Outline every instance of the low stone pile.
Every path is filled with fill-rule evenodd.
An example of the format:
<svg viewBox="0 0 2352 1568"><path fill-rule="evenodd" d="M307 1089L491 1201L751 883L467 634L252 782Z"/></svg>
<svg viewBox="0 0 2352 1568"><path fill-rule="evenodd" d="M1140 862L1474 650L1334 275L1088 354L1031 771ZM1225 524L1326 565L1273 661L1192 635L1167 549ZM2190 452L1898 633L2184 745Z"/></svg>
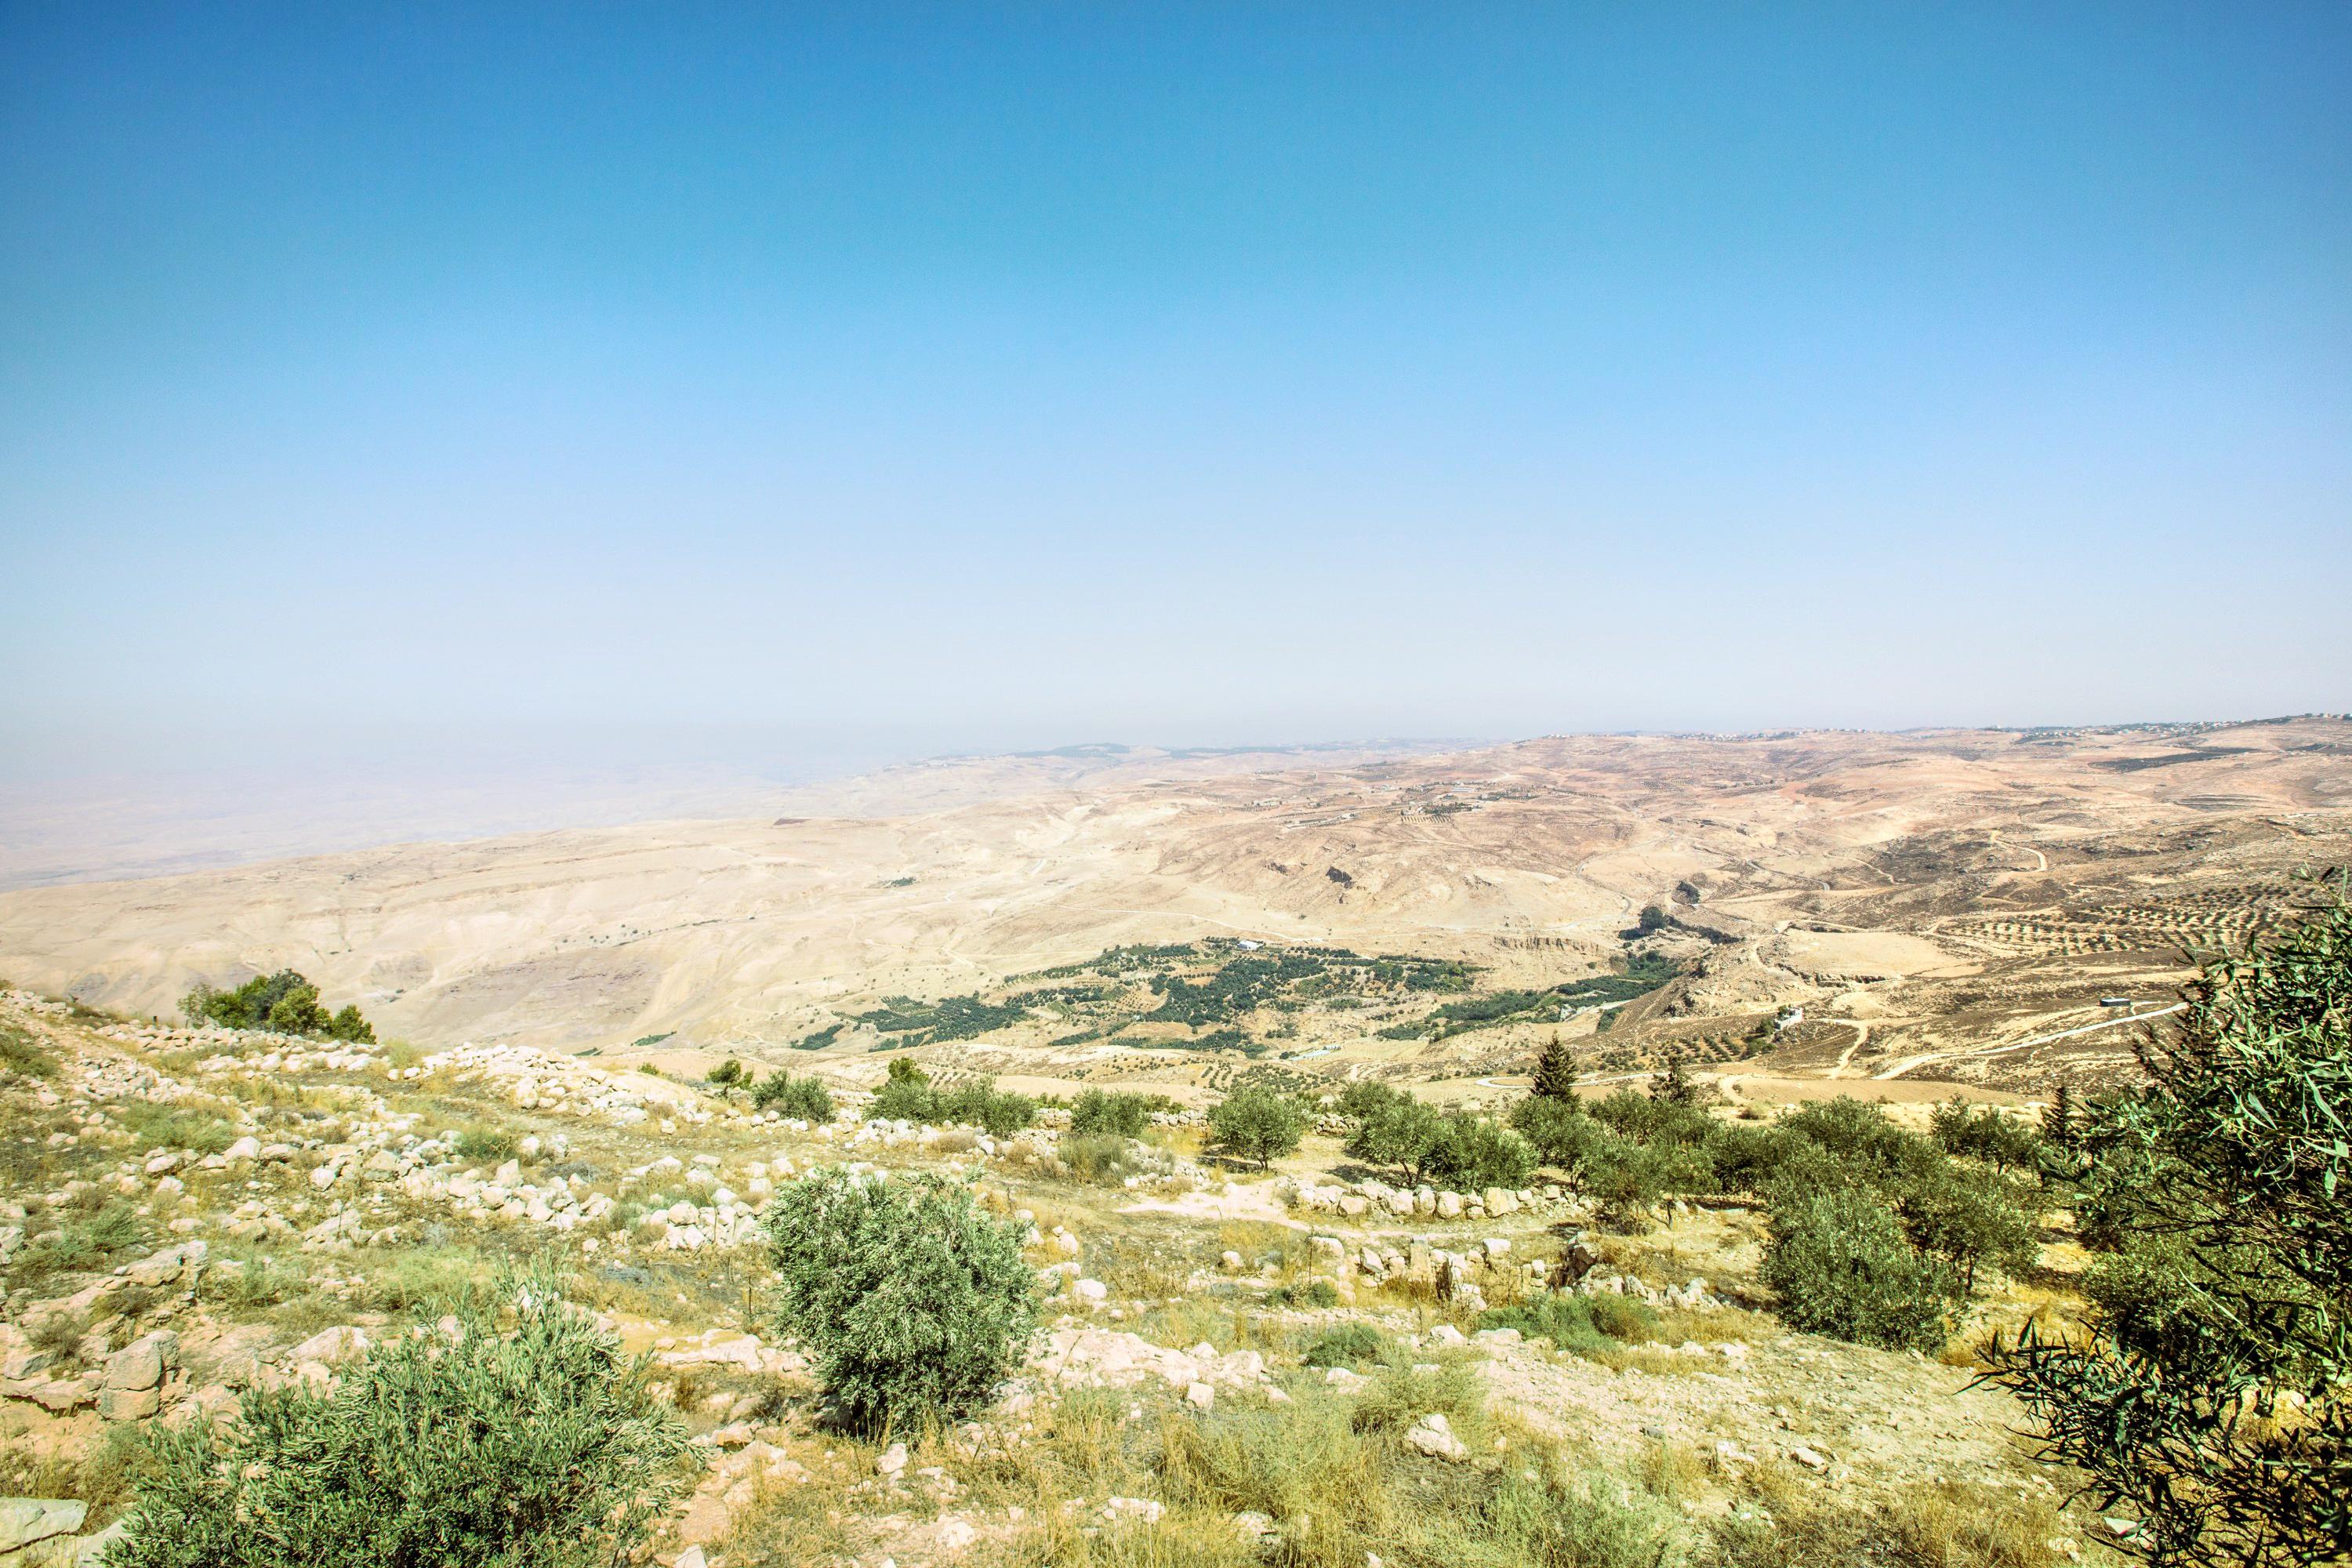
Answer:
<svg viewBox="0 0 2352 1568"><path fill-rule="evenodd" d="M1724 1304L1699 1278L1679 1287L1655 1287L1635 1278L1599 1269L1599 1256L1581 1236L1571 1240L1558 1258L1515 1258L1510 1238L1488 1237L1469 1248L1438 1247L1430 1237L1415 1237L1402 1244L1349 1243L1338 1236L1318 1235L1307 1238L1328 1275L1339 1282L1372 1286L1403 1282L1426 1287L1442 1298L1481 1307L1486 1290L1506 1275L1517 1273L1534 1289L1626 1296L1667 1308L1714 1308ZM1227 1268L1240 1267L1238 1254L1228 1254Z"/></svg>
<svg viewBox="0 0 2352 1568"><path fill-rule="evenodd" d="M218 1072L242 1068L266 1071L369 1070L383 1063L382 1055L357 1045L258 1030L234 1029L217 1026L192 1027L128 1023L108 1026L96 1031L101 1038L142 1050L209 1050L212 1054L197 1065L200 1072Z"/></svg>
<svg viewBox="0 0 2352 1568"><path fill-rule="evenodd" d="M520 1110L596 1118L617 1126L639 1125L652 1117L641 1074L615 1073L581 1060L518 1045L477 1045L470 1042L422 1058L415 1067L390 1069L398 1079L414 1081L446 1077L460 1084L488 1082ZM707 1123L714 1118L709 1110L689 1102L660 1105L658 1112L665 1122Z"/></svg>
<svg viewBox="0 0 2352 1568"><path fill-rule="evenodd" d="M57 1347L49 1331L57 1323L88 1324L101 1314L106 1302L128 1289L162 1292L193 1289L208 1253L205 1242L191 1241L158 1251L66 1297L28 1305L18 1322L0 1322L0 1398L26 1401L57 1415L92 1408L108 1422L147 1419L179 1402L187 1390L180 1373L178 1335L167 1331L153 1331L110 1351L102 1330L85 1332L79 1346Z"/></svg>
<svg viewBox="0 0 2352 1568"><path fill-rule="evenodd" d="M1160 1346L1132 1333L1093 1327L1065 1319L1033 1350L1026 1367L1030 1377L1041 1384L1064 1387L1131 1387L1157 1382L1181 1393L1193 1405L1205 1408L1213 1403L1216 1390L1273 1390L1263 1357L1257 1352L1239 1350L1221 1354L1206 1342L1181 1351ZM1018 1391L1012 1410L1022 1408Z"/></svg>
<svg viewBox="0 0 2352 1568"><path fill-rule="evenodd" d="M1462 1194L1425 1184L1411 1188L1392 1186L1372 1178L1351 1184L1328 1184L1285 1182L1279 1190L1289 1205L1308 1213L1335 1213L1347 1217L1432 1217L1449 1220L1483 1220L1528 1211L1580 1220L1588 1215L1586 1205L1555 1184L1536 1188L1507 1189L1492 1186L1478 1193Z"/></svg>

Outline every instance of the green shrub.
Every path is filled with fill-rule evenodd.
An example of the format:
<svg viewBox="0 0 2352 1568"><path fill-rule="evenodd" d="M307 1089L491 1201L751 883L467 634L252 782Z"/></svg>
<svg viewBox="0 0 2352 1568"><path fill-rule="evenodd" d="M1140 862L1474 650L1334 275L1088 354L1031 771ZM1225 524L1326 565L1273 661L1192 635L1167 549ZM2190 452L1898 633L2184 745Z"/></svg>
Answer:
<svg viewBox="0 0 2352 1568"><path fill-rule="evenodd" d="M927 1173L896 1180L826 1168L786 1186L762 1216L783 1289L778 1324L813 1352L821 1385L852 1426L886 1429L898 1423L957 1419L981 1407L1023 1356L1039 1321L1034 1277L1021 1256L1024 1224L990 1218L969 1188Z"/></svg>
<svg viewBox="0 0 2352 1568"><path fill-rule="evenodd" d="M919 1080L895 1077L887 1080L870 1101L866 1115L867 1121L894 1121L921 1123L934 1121L936 1116L936 1098L927 1079Z"/></svg>
<svg viewBox="0 0 2352 1568"><path fill-rule="evenodd" d="M1297 1150L1307 1127L1307 1118L1292 1098L1258 1086L1244 1086L1229 1094L1211 1113L1210 1129L1214 1149L1254 1162L1262 1171L1275 1159Z"/></svg>
<svg viewBox="0 0 2352 1568"><path fill-rule="evenodd" d="M1596 1329L1613 1339L1629 1343L1647 1342L1657 1338L1658 1316L1653 1310L1637 1300L1613 1295L1595 1295L1585 1299L1588 1315Z"/></svg>
<svg viewBox="0 0 2352 1568"><path fill-rule="evenodd" d="M223 991L202 982L182 999L182 1010L191 1025L267 1030L290 1035L330 1037L343 1041L373 1042L373 1031L352 1005L332 1015L320 1004L319 987L297 972L287 970L268 975L257 975L234 990Z"/></svg>
<svg viewBox="0 0 2352 1568"><path fill-rule="evenodd" d="M959 1123L979 1126L992 1136L1004 1137L1026 1128L1034 1121L1035 1102L1022 1095L996 1091L991 1079L982 1079L944 1090L938 1089L910 1060L894 1061L891 1072L868 1108L867 1120L906 1121L937 1126ZM901 1065L911 1070L899 1072Z"/></svg>
<svg viewBox="0 0 2352 1568"><path fill-rule="evenodd" d="M755 1109L774 1110L785 1118L818 1123L830 1122L835 1115L834 1100L825 1084L816 1077L796 1078L780 1068L754 1088L751 1097Z"/></svg>
<svg viewBox="0 0 2352 1568"><path fill-rule="evenodd" d="M1328 1279L1314 1279L1304 1283L1279 1286L1268 1292L1266 1300L1272 1306L1329 1309L1340 1304L1338 1290Z"/></svg>
<svg viewBox="0 0 2352 1568"><path fill-rule="evenodd" d="M1527 1336L1549 1338L1560 1349L1587 1356L1612 1350L1622 1342L1644 1342L1655 1337L1656 1315L1639 1302L1614 1296L1587 1296L1565 1292L1545 1294L1519 1303L1488 1310L1479 1318L1481 1329L1515 1328Z"/></svg>
<svg viewBox="0 0 2352 1568"><path fill-rule="evenodd" d="M1836 1167L1849 1177L1883 1184L1938 1167L1939 1152L1928 1141L1892 1122L1882 1107L1841 1096L1832 1100L1811 1102L1779 1119L1777 1131L1811 1144L1832 1158Z"/></svg>
<svg viewBox="0 0 2352 1568"><path fill-rule="evenodd" d="M1072 1108L1070 1131L1078 1136L1107 1134L1126 1138L1139 1137L1150 1123L1150 1102L1140 1095L1107 1093L1092 1088L1082 1092Z"/></svg>
<svg viewBox="0 0 2352 1568"><path fill-rule="evenodd" d="M1958 1286L1948 1265L1917 1250L1906 1239L1892 1210L1872 1191L1851 1186L1836 1186L1802 1193L1783 1193L1773 1203L1761 1273L1764 1281L1780 1298L1780 1315L1795 1328L1891 1349L1933 1350L1942 1345Z"/></svg>
<svg viewBox="0 0 2352 1568"><path fill-rule="evenodd" d="M453 1152L460 1161L497 1163L517 1157L519 1151L518 1140L511 1133L489 1129L465 1129L458 1134Z"/></svg>
<svg viewBox="0 0 2352 1568"><path fill-rule="evenodd" d="M1811 1160L1829 1164L1828 1157L1815 1144L1770 1127L1726 1123L1718 1125L1709 1148L1717 1185L1724 1192L1761 1194L1780 1182L1797 1164Z"/></svg>
<svg viewBox="0 0 2352 1568"><path fill-rule="evenodd" d="M1328 1327L1307 1347L1303 1354L1304 1364L1314 1368L1358 1367L1381 1360L1389 1343L1385 1336L1369 1323L1350 1322Z"/></svg>
<svg viewBox="0 0 2352 1568"><path fill-rule="evenodd" d="M1957 1097L1931 1111L1930 1137L1946 1154L1979 1160L2003 1173L2013 1166L2031 1170L2036 1163L2042 1138L2035 1127L2022 1119L1990 1105L1972 1111L1966 1101Z"/></svg>
<svg viewBox="0 0 2352 1568"><path fill-rule="evenodd" d="M1118 1185L1138 1170L1129 1139L1113 1134L1082 1136L1075 1134L1064 1137L1057 1145L1057 1155L1072 1175L1081 1180L1106 1185Z"/></svg>
<svg viewBox="0 0 2352 1568"><path fill-rule="evenodd" d="M355 1005L347 1005L326 1020L324 1031L328 1037L349 1043L373 1044L377 1039L373 1026L360 1013Z"/></svg>
<svg viewBox="0 0 2352 1568"><path fill-rule="evenodd" d="M380 1564L466 1564L491 1568L609 1568L644 1543L655 1521L690 1479L693 1452L683 1428L646 1394L642 1364L623 1361L617 1341L541 1279L502 1289L509 1322L477 1297L461 1306L459 1333L428 1332L380 1342L329 1392L296 1385L248 1393L226 1433L203 1421L155 1427L124 1538L107 1553L107 1568L374 1568Z"/></svg>
<svg viewBox="0 0 2352 1568"><path fill-rule="evenodd" d="M2082 1289L2104 1331L2120 1351L2151 1363L2179 1363L2201 1338L2227 1331L2228 1325L2220 1307L2202 1287L2207 1274L2177 1238L2156 1236L2133 1237L2120 1250L2098 1255L2083 1275Z"/></svg>
<svg viewBox="0 0 2352 1568"><path fill-rule="evenodd" d="M1035 1102L1020 1094L995 1090L992 1079L983 1078L961 1085L937 1096L933 1121L975 1125L994 1137L1007 1137L1030 1126L1035 1117Z"/></svg>

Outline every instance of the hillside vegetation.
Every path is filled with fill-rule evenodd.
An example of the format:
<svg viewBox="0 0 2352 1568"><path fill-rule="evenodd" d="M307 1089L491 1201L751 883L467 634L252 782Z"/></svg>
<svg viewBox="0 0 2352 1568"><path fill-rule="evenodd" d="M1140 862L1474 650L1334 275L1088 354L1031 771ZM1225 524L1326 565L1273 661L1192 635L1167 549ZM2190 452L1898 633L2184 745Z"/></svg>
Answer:
<svg viewBox="0 0 2352 1568"><path fill-rule="evenodd" d="M2146 1034L2141 1084L2034 1115L1955 1100L1909 1110L1833 1098L1771 1116L1717 1098L1675 1059L1637 1084L1593 1084L1567 1040L1490 1108L1433 1104L1391 1083L1263 1076L1210 1109L1110 1089L1043 1102L887 1053L857 1085L724 1070L694 1081L506 1045L415 1046L138 1023L16 990L0 998L0 1146L13 1194L0 1230L0 1481L7 1526L56 1560L141 1568L380 1563L788 1564L1102 1563L1911 1565L2315 1561L2345 1549L2342 1373L2327 1325L2344 1321L2345 1209L2329 1199L2352 1071L2352 912L2307 894L2305 910L2200 982L2187 1014ZM1058 981L1076 986L1209 973L1193 951L1104 959ZM1359 965L1326 954L1223 984L1258 998Z"/></svg>

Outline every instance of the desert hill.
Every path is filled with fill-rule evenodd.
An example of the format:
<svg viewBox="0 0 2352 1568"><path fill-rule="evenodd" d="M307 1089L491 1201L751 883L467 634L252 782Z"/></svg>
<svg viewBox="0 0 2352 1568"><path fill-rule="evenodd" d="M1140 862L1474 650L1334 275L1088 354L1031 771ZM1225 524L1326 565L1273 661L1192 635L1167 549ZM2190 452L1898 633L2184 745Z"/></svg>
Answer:
<svg viewBox="0 0 2352 1568"><path fill-rule="evenodd" d="M33 889L0 895L0 974L106 1006L167 1017L190 984L293 966L396 1035L436 1045L475 1038L624 1055L634 1046L767 1056L845 1023L827 1058L887 1043L855 1019L892 997L1002 996L1013 978L1128 944L1251 942L1466 960L1485 987L1549 987L1659 954L1680 977L1624 1010L1615 1047L1681 1042L1764 1085L1776 1076L1906 1074L2032 1083L2052 1051L2114 1059L2116 1037L2066 1032L2099 1021L2101 994L2164 997L2193 946L2242 935L2305 868L2352 862L2352 722L2312 717L2259 722L2044 731L1567 736L1432 754L1407 747L1190 754L1087 746L1038 756L931 763L790 797L772 819L669 823L386 847L160 879ZM1437 1041L1383 1038L1413 1015L1375 997L1351 1010L1288 1007L1272 1049L1335 1068L1466 1081L1509 1067L1557 1017L1532 1015ZM1134 1031L1056 1055L1061 1020L1043 1015L1009 1023L983 1044L1038 1053L988 1064L1047 1079L1127 1071L1197 1081L1218 1052ZM1727 1047L1787 1007L1809 1010L1766 1054ZM1998 1051L2046 1032L2065 1040Z"/></svg>

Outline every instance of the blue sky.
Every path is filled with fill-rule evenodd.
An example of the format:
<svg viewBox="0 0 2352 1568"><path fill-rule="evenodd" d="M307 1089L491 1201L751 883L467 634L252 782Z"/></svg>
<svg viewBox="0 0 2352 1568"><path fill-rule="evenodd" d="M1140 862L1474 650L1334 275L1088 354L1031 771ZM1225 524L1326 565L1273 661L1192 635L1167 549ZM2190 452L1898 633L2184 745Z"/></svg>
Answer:
<svg viewBox="0 0 2352 1568"><path fill-rule="evenodd" d="M2266 714L2352 702L2352 11L2341 5L1377 6L0 6L0 531L11 584L0 626L0 721L22 747L279 745L440 729L566 733L742 725L851 750L1528 733L1580 729L2017 723Z"/></svg>

